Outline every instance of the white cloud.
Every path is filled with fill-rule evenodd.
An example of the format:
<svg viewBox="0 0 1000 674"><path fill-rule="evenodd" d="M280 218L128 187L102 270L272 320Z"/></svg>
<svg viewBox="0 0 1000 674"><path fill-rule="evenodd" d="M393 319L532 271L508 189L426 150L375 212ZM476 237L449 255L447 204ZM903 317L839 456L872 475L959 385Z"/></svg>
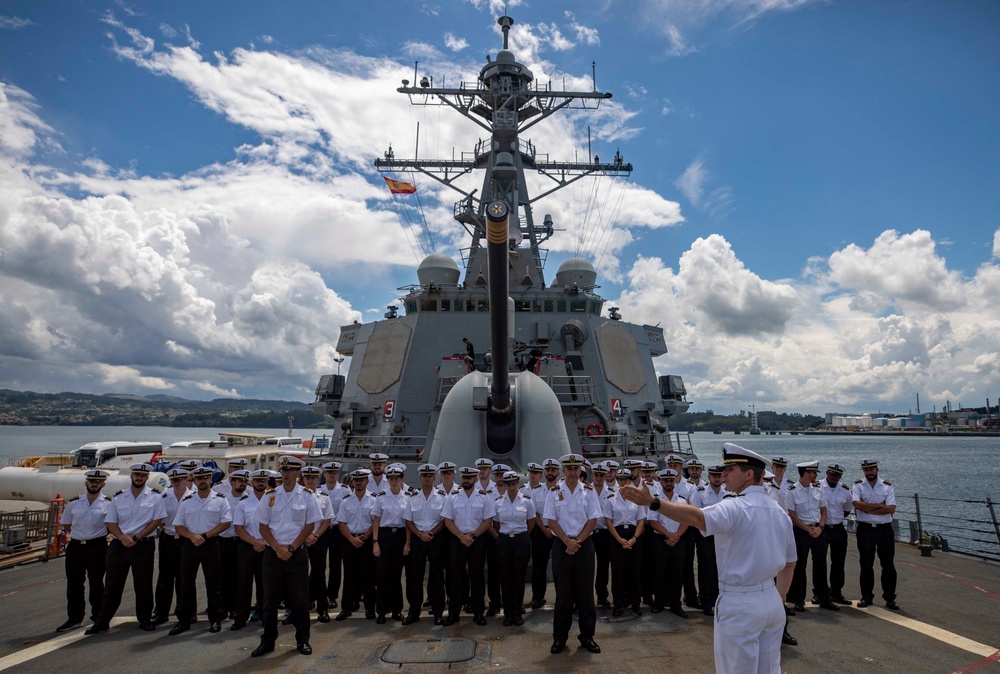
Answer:
<svg viewBox="0 0 1000 674"><path fill-rule="evenodd" d="M15 30L23 28L33 24L30 20L21 18L16 16L12 16L0 15L0 30L4 29Z"/></svg>
<svg viewBox="0 0 1000 674"><path fill-rule="evenodd" d="M995 259L1000 259L1000 229L997 229L994 233L993 238L992 257Z"/></svg>
<svg viewBox="0 0 1000 674"><path fill-rule="evenodd" d="M523 0L464 0L479 10L484 10L488 9L491 14L498 17L523 4Z"/></svg>
<svg viewBox="0 0 1000 674"><path fill-rule="evenodd" d="M113 366L105 364L96 364L96 368L103 383L112 386L125 387L125 390L132 390L136 388L160 390L174 389L174 385L158 377L143 376L139 371L131 367L119 366Z"/></svg>
<svg viewBox="0 0 1000 674"><path fill-rule="evenodd" d="M224 397L231 398L243 398L235 389L226 390L219 387L206 381L195 383L198 389Z"/></svg>
<svg viewBox="0 0 1000 674"><path fill-rule="evenodd" d="M674 183L675 187L695 206L700 206L704 191L704 183L707 176L703 160L699 158L688 165L684 172Z"/></svg>
<svg viewBox="0 0 1000 674"><path fill-rule="evenodd" d="M460 51L468 47L468 42L463 38L458 38L449 32L444 35L444 40L446 47L455 52Z"/></svg>

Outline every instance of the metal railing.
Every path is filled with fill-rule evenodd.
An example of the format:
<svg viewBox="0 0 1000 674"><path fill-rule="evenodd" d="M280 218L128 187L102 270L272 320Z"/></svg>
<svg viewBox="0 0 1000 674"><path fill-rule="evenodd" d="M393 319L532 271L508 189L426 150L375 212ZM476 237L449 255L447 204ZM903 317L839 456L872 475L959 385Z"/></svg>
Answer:
<svg viewBox="0 0 1000 674"><path fill-rule="evenodd" d="M17 528L22 528L24 532L24 541L28 543L47 539L49 530L49 520L50 508L36 510L25 510L18 512L10 512L0 513L0 533Z"/></svg>
<svg viewBox="0 0 1000 674"><path fill-rule="evenodd" d="M897 539L916 545L926 545L938 550L959 552L1000 561L1000 526L995 509L996 503L988 496L982 499L961 499L921 496L915 493L912 498L897 496L897 508L894 521L898 521Z"/></svg>
<svg viewBox="0 0 1000 674"><path fill-rule="evenodd" d="M336 438L331 438L330 447L310 448L307 456L314 458L341 459L358 459L367 460L370 453L377 452L388 454L389 460L412 461L418 461L422 459L426 448L427 436L413 436L373 435L371 436L343 436Z"/></svg>
<svg viewBox="0 0 1000 674"><path fill-rule="evenodd" d="M689 434L682 435L688 441L685 447L681 433L658 433L629 435L625 434L609 434L593 438L583 433L581 437L581 451L589 460L636 458L644 460L653 460L664 457L668 454L695 455ZM648 443L652 435L652 446Z"/></svg>

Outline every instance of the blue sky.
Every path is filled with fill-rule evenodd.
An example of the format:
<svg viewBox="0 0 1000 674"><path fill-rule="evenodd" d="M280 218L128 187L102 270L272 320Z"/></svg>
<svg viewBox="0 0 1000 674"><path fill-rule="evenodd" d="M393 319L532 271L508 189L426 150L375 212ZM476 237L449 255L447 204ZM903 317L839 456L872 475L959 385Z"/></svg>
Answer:
<svg viewBox="0 0 1000 674"><path fill-rule="evenodd" d="M1000 6L992 2L610 1L589 3L510 1L513 52L543 81L587 88L595 60L598 87L616 95L597 115L561 117L534 128L528 136L557 160L585 155L588 123L596 153L609 158L618 149L636 168L631 180L601 186L602 214L585 213L593 183L567 190L545 207L566 230L550 242L548 278L562 259L579 252L599 265L601 292L628 320L664 324L670 350L656 368L685 376L695 408L729 412L750 406L813 412L911 409L919 391L923 406L979 405L1000 395L1000 184ZM423 253L411 244L371 163L391 142L398 156L411 156L417 122L424 158L468 149L478 136L469 123L438 108L412 108L394 89L414 68L448 83L471 78L501 43L495 21L503 2L396 2L389 13L363 3L133 3L0 1L0 386L27 389L309 399L319 373L330 371L339 324L380 317ZM453 196L417 180L438 251L457 256L463 241L450 217Z"/></svg>

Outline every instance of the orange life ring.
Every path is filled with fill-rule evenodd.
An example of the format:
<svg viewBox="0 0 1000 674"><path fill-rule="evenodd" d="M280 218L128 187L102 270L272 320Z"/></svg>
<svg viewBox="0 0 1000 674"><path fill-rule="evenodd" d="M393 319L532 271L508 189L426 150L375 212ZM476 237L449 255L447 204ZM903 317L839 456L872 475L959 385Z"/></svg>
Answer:
<svg viewBox="0 0 1000 674"><path fill-rule="evenodd" d="M596 439L602 437L603 433L603 427L597 423L593 423L587 427L586 432L589 438Z"/></svg>

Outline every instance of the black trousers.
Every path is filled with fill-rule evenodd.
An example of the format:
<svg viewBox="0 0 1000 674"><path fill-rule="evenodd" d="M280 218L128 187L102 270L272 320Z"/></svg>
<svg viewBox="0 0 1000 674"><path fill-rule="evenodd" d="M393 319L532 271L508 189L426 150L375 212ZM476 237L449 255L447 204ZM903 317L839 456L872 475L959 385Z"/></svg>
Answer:
<svg viewBox="0 0 1000 674"><path fill-rule="evenodd" d="M221 595L221 607L224 617L234 613L236 609L236 598L238 590L238 553L239 547L242 543L238 536L228 537L218 537L220 561L221 577L220 591Z"/></svg>
<svg viewBox="0 0 1000 674"><path fill-rule="evenodd" d="M376 612L381 615L401 613L403 609L403 571L405 559L403 554L405 545L406 533L405 527L379 527L378 538L380 555L376 561L378 574L377 581L377 603Z"/></svg>
<svg viewBox="0 0 1000 674"><path fill-rule="evenodd" d="M424 598L423 584L426 569L427 575L427 596L430 600L432 615L439 616L443 615L445 603L445 571L447 552L446 544L447 540L443 535L441 530L430 541L425 542L415 535L411 535L410 553L406 560L406 597L408 605L408 614L415 617L420 615Z"/></svg>
<svg viewBox="0 0 1000 674"><path fill-rule="evenodd" d="M895 600L896 592L897 575L894 565L894 555L895 541L891 523L880 524L876 525L859 522L857 530L857 546L860 557L860 585L862 597L870 602L874 596L874 561L877 554L881 568L881 578L882 596L886 601Z"/></svg>
<svg viewBox="0 0 1000 674"><path fill-rule="evenodd" d="M486 559L486 549L488 534L484 534L467 547L461 543L457 537L453 536L450 541L449 559L450 575L449 616L456 618L460 617L462 606L467 603L471 604L475 615L481 615L485 608L485 585L484 570Z"/></svg>
<svg viewBox="0 0 1000 674"><path fill-rule="evenodd" d="M501 587L501 579L502 573L497 560L496 540L488 533L483 536L485 540L486 550L486 560L487 592L489 599L489 607L499 610L503 605L503 599Z"/></svg>
<svg viewBox="0 0 1000 674"><path fill-rule="evenodd" d="M530 533L531 545L531 559L532 571L531 576L532 600L541 600L545 598L547 586L547 570L551 554L553 538L547 537L543 532L541 527L537 526Z"/></svg>
<svg viewBox="0 0 1000 674"><path fill-rule="evenodd" d="M825 534L827 538L829 554L829 585L831 596L842 596L845 582L845 566L848 544L848 535L843 523L835 525L826 525Z"/></svg>
<svg viewBox="0 0 1000 674"><path fill-rule="evenodd" d="M698 602L699 597L694 568L695 559L697 544L697 540L702 534L693 526L688 528L683 536L684 540L684 553L682 569L683 573L683 593L685 602L691 604Z"/></svg>
<svg viewBox="0 0 1000 674"><path fill-rule="evenodd" d="M159 540L158 570L155 591L155 611L157 615L165 618L169 616L175 595L179 604L181 591L180 572L180 558L183 539L172 536L168 534L162 534ZM190 617L196 616L197 610L194 606L194 612Z"/></svg>
<svg viewBox="0 0 1000 674"><path fill-rule="evenodd" d="M156 545L154 538L146 538L131 547L126 547L116 539L107 546L105 591L100 612L95 623L104 626L108 625L120 606L126 580L131 570L136 604L136 616L140 624L150 623L153 606L153 570Z"/></svg>
<svg viewBox="0 0 1000 674"><path fill-rule="evenodd" d="M592 538L594 543L596 563L595 582L595 589L598 603L603 603L608 601L609 592L610 544L617 544L606 529L599 529L595 528L592 534Z"/></svg>
<svg viewBox="0 0 1000 674"><path fill-rule="evenodd" d="M341 610L351 611L354 604L363 602L366 612L374 612L376 601L376 579L377 571L373 554L372 538L367 539L360 548L355 548L346 537L343 542L344 581L341 604Z"/></svg>
<svg viewBox="0 0 1000 674"><path fill-rule="evenodd" d="M335 523L324 533L328 554L328 567L327 592L330 605L336 600L339 595L341 585L343 566L343 551L344 539Z"/></svg>
<svg viewBox="0 0 1000 674"><path fill-rule="evenodd" d="M95 620L100 611L104 594L104 579L106 568L108 540L104 536L88 540L70 540L66 548L65 559L65 571L67 582L67 618L75 622L82 622L86 614L85 583L89 583L89 602L91 609L91 619Z"/></svg>
<svg viewBox="0 0 1000 674"><path fill-rule="evenodd" d="M295 627L296 643L308 642L310 633L310 619L308 607L308 554L304 546L297 549L287 561L281 561L269 546L263 553L264 597L264 608L262 618L263 628L262 643L273 645L278 638L278 605L283 598L290 613L291 622Z"/></svg>
<svg viewBox="0 0 1000 674"><path fill-rule="evenodd" d="M528 532L516 534L500 534L496 542L497 563L501 572L501 589L504 602L504 615L511 618L515 618L523 613L523 609L525 590L525 579L528 563L531 557L531 544Z"/></svg>
<svg viewBox="0 0 1000 674"><path fill-rule="evenodd" d="M313 545L307 547L309 562L309 600L316 603L316 612L326 612L329 608L329 594L327 586L327 575L328 539L325 532Z"/></svg>
<svg viewBox="0 0 1000 674"><path fill-rule="evenodd" d="M718 570L714 536L704 536L700 534L696 540L698 548L698 581L701 601L704 608L713 607L719 595L718 580Z"/></svg>
<svg viewBox="0 0 1000 674"><path fill-rule="evenodd" d="M621 609L628 607L634 609L639 609L642 593L641 576L643 539L638 539L632 549L625 549L617 541L612 538L609 548L613 602L614 607ZM632 525L620 525L615 529L621 538L628 540L635 535L636 527Z"/></svg>
<svg viewBox="0 0 1000 674"><path fill-rule="evenodd" d="M655 564L655 556L654 552L656 547L655 533L652 528L647 526L643 534L643 544L641 550L641 576L642 598L645 603L652 605L655 588L655 581L658 571Z"/></svg>
<svg viewBox="0 0 1000 674"><path fill-rule="evenodd" d="M821 602L830 600L830 592L827 577L827 541L825 533L821 533L818 537L814 538L801 528L794 527L794 537L798 557L789 591L787 597L788 601L795 604L804 603L806 595L806 566L811 552L812 558L812 570L813 590L816 596Z"/></svg>
<svg viewBox="0 0 1000 674"><path fill-rule="evenodd" d="M248 621L253 610L261 614L263 607L264 588L263 567L264 551L258 552L249 544L241 540L237 551L237 591L234 610L234 620L243 623ZM256 603L252 602L252 597L256 597Z"/></svg>
<svg viewBox="0 0 1000 674"><path fill-rule="evenodd" d="M582 543L579 550L573 555L566 554L566 546L559 538L553 540L552 555L553 578L556 594L553 624L553 640L566 641L571 627L574 608L578 613L579 635L581 639L588 639L593 637L596 627L596 609L593 589L596 563L593 543L590 537Z"/></svg>
<svg viewBox="0 0 1000 674"><path fill-rule="evenodd" d="M221 578L220 539L217 537L206 540L201 546L195 546L191 541L184 539L181 551L180 567L181 589L178 604L178 623L187 625L194 615L197 593L197 573L200 565L204 576L207 598L208 617L210 622L220 622L225 616L221 602Z"/></svg>
<svg viewBox="0 0 1000 674"><path fill-rule="evenodd" d="M652 539L655 576L653 580L654 592L654 607L679 607L681 602L681 591L683 583L683 571L684 557L687 546L686 536L682 535L676 544L672 546L666 544L666 536L654 532Z"/></svg>

